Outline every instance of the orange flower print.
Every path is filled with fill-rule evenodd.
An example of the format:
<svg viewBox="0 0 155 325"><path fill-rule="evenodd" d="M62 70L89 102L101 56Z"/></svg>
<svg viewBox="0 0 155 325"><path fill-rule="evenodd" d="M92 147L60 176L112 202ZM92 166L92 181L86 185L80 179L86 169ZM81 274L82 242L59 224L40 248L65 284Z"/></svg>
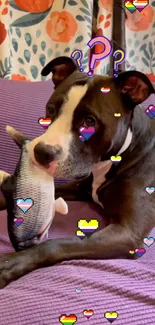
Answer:
<svg viewBox="0 0 155 325"><path fill-rule="evenodd" d="M144 11L139 12L137 9L134 13L130 13L127 9L126 12L127 16L126 25L131 31L143 31L147 30L152 22L153 22L154 18L154 12L153 8L149 5L147 7L142 10Z"/></svg>
<svg viewBox="0 0 155 325"><path fill-rule="evenodd" d="M18 81L16 80L21 81L31 81L26 78L26 77L19 74L12 74L11 76L11 80L15 80Z"/></svg>
<svg viewBox="0 0 155 325"><path fill-rule="evenodd" d="M6 28L5 30L5 26L1 21L0 24L0 44L2 44L6 37L7 33Z"/></svg>
<svg viewBox="0 0 155 325"><path fill-rule="evenodd" d="M2 10L1 14L3 15L7 15L8 13L8 8L6 7Z"/></svg>
<svg viewBox="0 0 155 325"><path fill-rule="evenodd" d="M101 2L101 4L106 11L112 12L113 8L113 0L100 0Z"/></svg>
<svg viewBox="0 0 155 325"><path fill-rule="evenodd" d="M97 44L93 47L91 55L92 54L94 54L92 53L96 54L100 53L104 51L104 44L103 46L100 42L99 44ZM97 28L96 35L94 36L98 37L99 36L103 36L103 31L100 27L98 30ZM99 66L100 62L101 61L96 61L95 68Z"/></svg>
<svg viewBox="0 0 155 325"><path fill-rule="evenodd" d="M49 37L53 40L59 42L64 42L66 43L70 41L74 36L77 30L77 23L72 14L66 11L55 11L51 13L50 18L51 19L47 20L46 30Z"/></svg>
<svg viewBox="0 0 155 325"><path fill-rule="evenodd" d="M20 8L29 12L34 13L40 13L45 11L51 7L54 1L55 0L43 0L39 1L33 0L15 0L15 2L19 8Z"/></svg>
<svg viewBox="0 0 155 325"><path fill-rule="evenodd" d="M155 83L155 75L150 73L151 74L146 74L146 75L150 80L152 83Z"/></svg>

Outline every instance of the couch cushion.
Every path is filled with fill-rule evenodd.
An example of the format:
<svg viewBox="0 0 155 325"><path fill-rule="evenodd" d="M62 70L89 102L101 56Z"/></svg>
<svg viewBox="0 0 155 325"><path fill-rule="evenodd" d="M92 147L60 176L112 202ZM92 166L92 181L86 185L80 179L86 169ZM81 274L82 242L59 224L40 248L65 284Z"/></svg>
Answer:
<svg viewBox="0 0 155 325"><path fill-rule="evenodd" d="M8 124L14 127L22 132L29 137L34 138L42 134L44 130L38 123L38 119L45 116L45 106L54 89L53 84L51 80L40 82L33 82L35 83L8 80L0 79L0 112L1 116L0 125L0 169L12 174L16 165L18 158L19 150L10 137L5 131L6 124Z"/></svg>

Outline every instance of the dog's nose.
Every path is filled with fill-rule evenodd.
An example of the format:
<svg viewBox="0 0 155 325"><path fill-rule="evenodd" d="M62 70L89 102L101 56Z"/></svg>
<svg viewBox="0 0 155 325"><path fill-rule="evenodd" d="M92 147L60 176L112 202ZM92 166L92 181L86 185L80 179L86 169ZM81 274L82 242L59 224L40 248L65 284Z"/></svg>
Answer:
<svg viewBox="0 0 155 325"><path fill-rule="evenodd" d="M40 165L45 166L49 164L50 162L57 161L60 157L62 153L62 148L58 145L53 146L46 144L43 142L39 142L34 148L34 155L36 160Z"/></svg>

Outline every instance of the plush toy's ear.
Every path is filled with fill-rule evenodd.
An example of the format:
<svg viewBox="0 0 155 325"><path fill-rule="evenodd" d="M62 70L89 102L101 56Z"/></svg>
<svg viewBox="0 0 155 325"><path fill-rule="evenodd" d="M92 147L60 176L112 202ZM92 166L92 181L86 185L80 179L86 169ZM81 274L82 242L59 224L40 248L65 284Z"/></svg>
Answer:
<svg viewBox="0 0 155 325"><path fill-rule="evenodd" d="M29 139L25 137L22 133L16 130L12 127L8 125L6 127L6 131L13 139L16 144L21 148L26 140L30 140Z"/></svg>
<svg viewBox="0 0 155 325"><path fill-rule="evenodd" d="M0 187L1 185L7 178L11 176L10 174L5 172L1 170L0 171Z"/></svg>
<svg viewBox="0 0 155 325"><path fill-rule="evenodd" d="M61 83L71 74L76 70L77 70L77 67L75 62L72 58L64 56L62 56L57 58L56 58L51 61L45 66L41 72L42 77L43 76L47 76L47 75L52 72L52 80L55 86L55 88Z"/></svg>
<svg viewBox="0 0 155 325"><path fill-rule="evenodd" d="M150 81L145 74L142 73L137 71L128 71L121 74L116 78L114 78L117 86L118 87L127 108L133 108L144 101L153 93L155 93L155 88L154 90L153 86Z"/></svg>

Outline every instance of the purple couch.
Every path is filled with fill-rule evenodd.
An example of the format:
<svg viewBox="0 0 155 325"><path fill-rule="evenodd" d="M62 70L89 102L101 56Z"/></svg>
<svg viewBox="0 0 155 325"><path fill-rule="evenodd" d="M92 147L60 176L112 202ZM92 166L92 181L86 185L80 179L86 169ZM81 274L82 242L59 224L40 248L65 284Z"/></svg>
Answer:
<svg viewBox="0 0 155 325"><path fill-rule="evenodd" d="M108 324L108 320L104 318L104 313L108 311L117 311L118 317L113 324L120 325L141 325L154 324L155 314L155 243L150 248L146 248L146 253L139 259L135 261L130 261L121 259L117 260L72 260L67 262L63 262L54 266L41 269L35 271L10 284L5 288L0 291L0 325L53 325L60 324L59 317L62 313L68 315L73 314L77 315L77 324L81 325L89 322L89 325L95 325ZM32 83L4 80L0 80L0 111L1 115L0 126L0 168L8 172L12 173L18 158L19 152L16 146L5 132L5 127L7 123L17 128L29 136L35 137L44 132L37 122L39 117L43 117L45 113L45 105L53 89L52 82L48 81ZM50 238L71 236L75 233L78 219L83 218L89 219L96 218L100 221L100 228L104 228L104 221L101 217L102 211L97 209L92 205L80 202L69 202L69 214L65 216L57 215L50 230ZM1 254L14 251L8 239L6 220L6 212L0 212L0 250ZM87 309L94 309L94 314L88 321L82 312ZM155 237L155 229L151 235ZM75 290L80 287L79 291Z"/></svg>

